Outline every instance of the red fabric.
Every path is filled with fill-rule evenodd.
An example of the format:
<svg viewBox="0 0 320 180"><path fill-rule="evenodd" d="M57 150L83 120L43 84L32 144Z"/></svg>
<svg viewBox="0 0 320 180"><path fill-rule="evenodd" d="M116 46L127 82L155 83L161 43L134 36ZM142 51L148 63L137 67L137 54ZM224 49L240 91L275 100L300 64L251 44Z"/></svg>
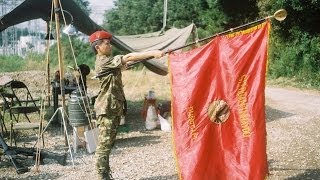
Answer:
<svg viewBox="0 0 320 180"><path fill-rule="evenodd" d="M185 52L170 54L169 58L170 72L172 83L172 102L173 134L176 158L180 179L191 180L210 180L214 179L221 180L227 179L262 180L267 176L268 168L266 150L265 94L265 79L267 55L267 50L270 22L268 21L249 29L236 33L217 37L204 46ZM224 100L230 108L230 116L223 124L212 123L207 113L208 107L214 100Z"/></svg>

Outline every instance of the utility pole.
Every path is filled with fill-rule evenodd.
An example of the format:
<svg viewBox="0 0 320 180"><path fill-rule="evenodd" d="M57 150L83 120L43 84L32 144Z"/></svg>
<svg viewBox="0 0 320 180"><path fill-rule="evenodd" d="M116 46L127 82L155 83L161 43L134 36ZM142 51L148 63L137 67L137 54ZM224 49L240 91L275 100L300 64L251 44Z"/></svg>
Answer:
<svg viewBox="0 0 320 180"><path fill-rule="evenodd" d="M13 45L13 54L17 54L18 53L17 50L18 42L17 27L15 26L14 25L12 29L13 37L12 41ZM13 8L16 7L17 3L17 1L15 0L13 2Z"/></svg>
<svg viewBox="0 0 320 180"><path fill-rule="evenodd" d="M2 41L2 45L3 55L15 54L17 53L18 35L17 28L14 26L13 26L6 29L1 33ZM1 16L6 14L17 6L22 0L10 0L4 1L6 0L0 0L1 6Z"/></svg>

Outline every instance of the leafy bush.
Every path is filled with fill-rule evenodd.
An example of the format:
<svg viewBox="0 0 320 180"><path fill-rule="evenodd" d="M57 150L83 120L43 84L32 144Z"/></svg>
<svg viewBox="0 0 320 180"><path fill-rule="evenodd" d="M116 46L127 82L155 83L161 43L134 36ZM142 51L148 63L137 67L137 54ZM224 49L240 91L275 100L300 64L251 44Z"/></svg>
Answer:
<svg viewBox="0 0 320 180"><path fill-rule="evenodd" d="M24 59L16 55L14 56L6 56L0 55L0 72L8 72L21 71L24 67L26 63L26 61L22 60Z"/></svg>
<svg viewBox="0 0 320 180"><path fill-rule="evenodd" d="M33 53L29 53L24 59L26 62L26 64L24 68L22 69L25 70L45 70L46 68L46 59L44 54Z"/></svg>
<svg viewBox="0 0 320 180"><path fill-rule="evenodd" d="M27 70L46 70L47 59L46 58L46 53L42 54L32 53L28 53L24 58L17 56L0 56L1 61L0 62L0 72L26 71ZM87 64L90 68L94 68L95 56L90 47L87 43L82 41L78 39L71 39L72 47L74 50L76 61L78 65L83 64ZM62 55L65 69L69 65L74 67L76 63L75 62L69 41L65 36L61 41L61 45ZM58 59L57 46L56 44L52 46L51 45L49 55L50 67L53 69L58 69L59 62Z"/></svg>
<svg viewBox="0 0 320 180"><path fill-rule="evenodd" d="M292 34L296 37L294 40L285 42L280 39L279 37L275 37L271 40L269 56L270 63L269 64L269 75L273 78L286 77L293 78L300 82L305 84L305 86L314 87L320 87L320 37L311 36L306 33L300 31L296 31L292 30Z"/></svg>
<svg viewBox="0 0 320 180"><path fill-rule="evenodd" d="M95 56L88 43L82 41L77 38L71 38L71 41L72 47L74 51L74 57L71 47L70 43L68 38L64 37L61 40L61 48L62 52L61 52L63 60L64 66L66 67L69 65L73 67L74 67L77 62L78 65L83 64L87 64L90 68L94 68L94 66ZM50 49L50 65L54 67L58 67L59 63L58 58L58 54L57 45L53 45Z"/></svg>

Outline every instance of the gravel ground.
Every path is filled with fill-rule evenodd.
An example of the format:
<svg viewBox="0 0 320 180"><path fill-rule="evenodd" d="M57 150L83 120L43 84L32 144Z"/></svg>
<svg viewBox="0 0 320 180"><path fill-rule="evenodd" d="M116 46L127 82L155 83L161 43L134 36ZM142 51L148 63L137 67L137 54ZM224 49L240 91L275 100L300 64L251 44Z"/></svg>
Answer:
<svg viewBox="0 0 320 180"><path fill-rule="evenodd" d="M270 172L270 179L320 179L320 136L319 132L320 118L320 99L319 92L313 93L308 93L298 90L275 88L268 88L266 89L267 135L267 143L268 157Z"/></svg>
<svg viewBox="0 0 320 180"><path fill-rule="evenodd" d="M318 131L320 123L320 92L314 92L311 93L293 89L289 89L269 87L266 90L267 137L267 149L270 175L268 179L320 179L320 135ZM126 125L118 135L110 160L114 178L124 180L129 179L162 180L160 179L173 180L178 179L175 167L175 161L173 155L171 133L162 131L158 129L150 131L145 130L144 123L140 117L141 101L137 102L129 99L130 110L126 121ZM30 159L24 161L24 164L30 167L30 171L21 175L17 175L11 165L2 157L0 164L0 179L96 179L96 175L94 166L95 162L94 155L87 153L85 149L79 149L77 153L74 153L74 162L68 153L67 166L62 166L51 160L46 160L44 165L40 165L40 172L35 172L33 167L34 161ZM61 127L50 127L45 133L46 149L57 152L64 152L64 138ZM68 127L69 136L72 140L71 130Z"/></svg>

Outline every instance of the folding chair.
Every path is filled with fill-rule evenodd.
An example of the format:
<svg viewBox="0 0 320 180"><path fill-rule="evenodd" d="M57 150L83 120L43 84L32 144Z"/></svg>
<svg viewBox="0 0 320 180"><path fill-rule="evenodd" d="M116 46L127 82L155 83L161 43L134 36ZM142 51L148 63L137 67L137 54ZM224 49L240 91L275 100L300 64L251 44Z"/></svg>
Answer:
<svg viewBox="0 0 320 180"><path fill-rule="evenodd" d="M7 134L7 130L5 125L4 118L2 115L2 113L0 113L0 122L1 130L1 134L3 137L6 132Z"/></svg>
<svg viewBox="0 0 320 180"><path fill-rule="evenodd" d="M1 92L1 96L3 100L4 104L3 109L4 114L9 111L10 119L10 145L12 145L12 140L14 139L16 145L16 132L14 131L23 130L32 130L39 129L39 123L31 123L29 115L32 113L36 113L40 116L40 110L33 99L29 90L23 82L19 81L12 81L8 86L5 92ZM19 122L21 113L22 114L23 114L27 120L28 121L27 123L23 122ZM18 94L23 98L20 99L18 98Z"/></svg>
<svg viewBox="0 0 320 180"><path fill-rule="evenodd" d="M9 85L11 89L13 94L15 95L17 99L22 105L27 106L31 104L28 103L32 103L31 105L37 107L37 102L39 102L39 99L34 99L25 83L21 81L14 80L10 82Z"/></svg>
<svg viewBox="0 0 320 180"><path fill-rule="evenodd" d="M24 114L24 115L29 122L31 122L29 116L28 118L28 114L32 113L37 112L40 114L40 110L37 105L35 100L34 101L28 88L22 82L18 81L11 81L14 82L7 85L7 86L1 94L1 95L3 102L3 115L5 118L5 113L9 111L10 117L10 119L14 119L18 123L20 114ZM17 95L18 94L23 97L25 96L26 98L19 99ZM18 92L17 89L23 90L19 92Z"/></svg>
<svg viewBox="0 0 320 180"><path fill-rule="evenodd" d="M0 78L0 91L1 93L4 92L4 88L12 81L14 80L11 77L7 76L3 76L1 77ZM6 127L4 117L4 113L3 115L1 111L0 114L0 119L1 135L3 136L7 133L7 129ZM5 109L5 102L4 102L0 100L0 105L1 109Z"/></svg>

